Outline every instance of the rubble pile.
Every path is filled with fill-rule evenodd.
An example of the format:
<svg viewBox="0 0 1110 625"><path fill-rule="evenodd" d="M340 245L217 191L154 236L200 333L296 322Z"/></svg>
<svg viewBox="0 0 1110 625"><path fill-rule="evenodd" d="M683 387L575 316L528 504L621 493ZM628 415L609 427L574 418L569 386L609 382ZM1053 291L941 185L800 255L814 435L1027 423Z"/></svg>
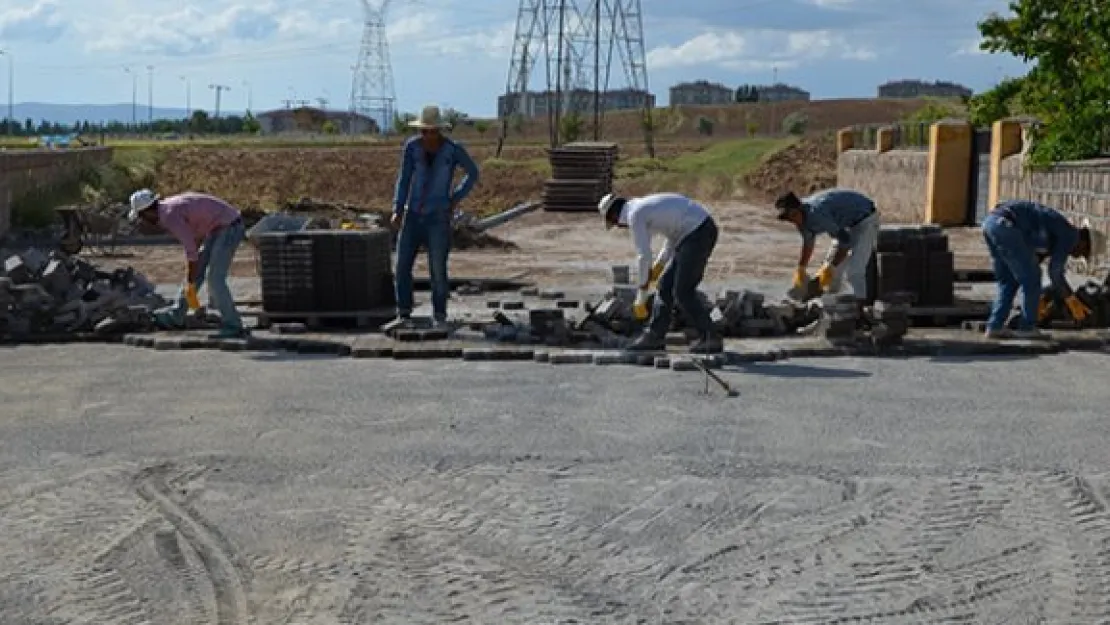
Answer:
<svg viewBox="0 0 1110 625"><path fill-rule="evenodd" d="M0 273L0 340L21 340L37 335L92 332L99 334L113 334L151 328L154 310L169 304L143 276L130 268L102 271L86 261L57 252L46 253L32 246L17 253L0 251L0 258L4 258Z"/></svg>

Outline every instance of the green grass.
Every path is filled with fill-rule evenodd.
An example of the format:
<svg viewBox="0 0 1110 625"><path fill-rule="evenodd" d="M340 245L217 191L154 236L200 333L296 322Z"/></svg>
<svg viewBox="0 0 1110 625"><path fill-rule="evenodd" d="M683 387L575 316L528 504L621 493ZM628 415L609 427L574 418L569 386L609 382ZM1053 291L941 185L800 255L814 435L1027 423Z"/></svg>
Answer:
<svg viewBox="0 0 1110 625"><path fill-rule="evenodd" d="M618 182L623 184L631 192L673 191L693 194L704 199L727 199L733 197L741 186L744 176L754 170L770 155L792 144L796 138L747 138L724 140L712 143L700 150L680 154L672 158L662 159L637 158L619 161L616 173Z"/></svg>

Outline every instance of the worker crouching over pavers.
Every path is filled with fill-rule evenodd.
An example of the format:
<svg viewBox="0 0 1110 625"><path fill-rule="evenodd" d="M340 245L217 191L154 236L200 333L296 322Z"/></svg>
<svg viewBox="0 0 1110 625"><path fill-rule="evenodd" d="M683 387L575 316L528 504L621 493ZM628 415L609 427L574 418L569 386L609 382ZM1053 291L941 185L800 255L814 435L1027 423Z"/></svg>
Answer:
<svg viewBox="0 0 1110 625"><path fill-rule="evenodd" d="M777 219L793 223L802 236L803 242L793 281L794 289L802 289L808 280L807 267L813 253L817 235L826 234L835 238L816 277L823 291L833 293L840 291L843 281L847 279L860 310L859 320L865 319L862 312L867 300L867 268L874 251L880 229L880 218L874 202L867 196L854 190L836 188L822 191L801 199L791 191L776 199Z"/></svg>
<svg viewBox="0 0 1110 625"><path fill-rule="evenodd" d="M201 193L189 192L162 198L149 189L141 189L131 194L129 218L132 222L140 219L162 228L179 240L184 249L187 261L187 274L174 305L156 312L156 320L163 326L182 326L188 308L198 306L196 293L207 279L209 293L221 317L221 329L212 338L242 338L248 334L237 311L227 280L233 258L245 235L243 219L239 211L219 198Z"/></svg>
<svg viewBox="0 0 1110 625"><path fill-rule="evenodd" d="M673 310L676 303L700 334L700 339L689 349L695 353L715 353L723 350L723 341L716 331L708 309L699 296L698 287L703 279L708 261L717 243L718 227L706 208L697 202L678 193L660 193L629 199L612 194L604 196L597 205L607 228L617 227L630 229L638 259L638 291L634 310L643 310L651 287L658 282L658 291L646 330L627 349L635 351L657 351L665 349L665 336L671 325ZM657 258L652 262L651 240L653 235L664 236L665 242Z"/></svg>
<svg viewBox="0 0 1110 625"><path fill-rule="evenodd" d="M986 337L991 338L1045 338L1044 334L1036 327L1041 312L1049 303L1041 295L1041 274L1040 263L1046 256L1049 260L1048 274L1055 291L1060 294L1074 319L1080 323L1092 312L1075 295L1065 277L1067 257L1090 259L1093 246L1092 238L1100 235L1092 232L1087 222L1076 228L1059 211L1033 201L1011 200L997 204L982 222L982 231L990 253L998 289L986 326ZM1005 328L1018 288L1022 290L1021 315L1016 332Z"/></svg>

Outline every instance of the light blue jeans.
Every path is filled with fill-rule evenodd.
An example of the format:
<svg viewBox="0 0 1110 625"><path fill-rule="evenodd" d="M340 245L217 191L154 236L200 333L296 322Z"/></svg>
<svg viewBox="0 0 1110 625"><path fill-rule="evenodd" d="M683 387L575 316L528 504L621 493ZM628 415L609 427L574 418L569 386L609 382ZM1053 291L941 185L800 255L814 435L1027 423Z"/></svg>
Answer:
<svg viewBox="0 0 1110 625"><path fill-rule="evenodd" d="M197 270L198 278L196 285L198 291L207 281L210 298L220 314L223 328L242 329L241 318L236 309L233 296L227 282L232 260L245 235L244 224L240 221L233 225L220 229L207 237L203 243L198 257ZM175 322L181 324L188 309L185 293L187 285L183 284L179 290L171 314Z"/></svg>
<svg viewBox="0 0 1110 625"><path fill-rule="evenodd" d="M1026 241L1020 230L1008 219L999 215L991 214L983 221L982 229L991 257L997 284L997 292L987 323L987 330L998 330L1003 328L1008 318L1018 289L1022 290L1020 330L1028 330L1036 327L1039 301L1041 290L1041 270L1034 250Z"/></svg>
<svg viewBox="0 0 1110 625"><path fill-rule="evenodd" d="M404 216L397 243L395 277L395 286L398 316L407 316L412 313L414 304L413 283L413 270L418 250L422 247L427 249L433 312L433 318L438 321L446 321L448 299L450 290L448 274L448 259L451 243L451 218L447 210L434 210L421 215L410 210Z"/></svg>

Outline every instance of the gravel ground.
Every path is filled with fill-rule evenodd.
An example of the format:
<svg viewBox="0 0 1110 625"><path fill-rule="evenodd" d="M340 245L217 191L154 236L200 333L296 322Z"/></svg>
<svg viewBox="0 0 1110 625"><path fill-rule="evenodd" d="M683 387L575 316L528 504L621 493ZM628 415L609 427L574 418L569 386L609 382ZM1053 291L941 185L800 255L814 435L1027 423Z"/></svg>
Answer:
<svg viewBox="0 0 1110 625"><path fill-rule="evenodd" d="M621 368L433 362L389 362L201 352L170 354L112 346L12 347L0 359L0 621L6 624L347 623L1097 623L1110 616L1110 522L1105 508L1109 388L1090 372L1104 370L1104 355L1078 354L1022 360L797 360L725 373L744 393L739 399L703 395L698 375Z"/></svg>

